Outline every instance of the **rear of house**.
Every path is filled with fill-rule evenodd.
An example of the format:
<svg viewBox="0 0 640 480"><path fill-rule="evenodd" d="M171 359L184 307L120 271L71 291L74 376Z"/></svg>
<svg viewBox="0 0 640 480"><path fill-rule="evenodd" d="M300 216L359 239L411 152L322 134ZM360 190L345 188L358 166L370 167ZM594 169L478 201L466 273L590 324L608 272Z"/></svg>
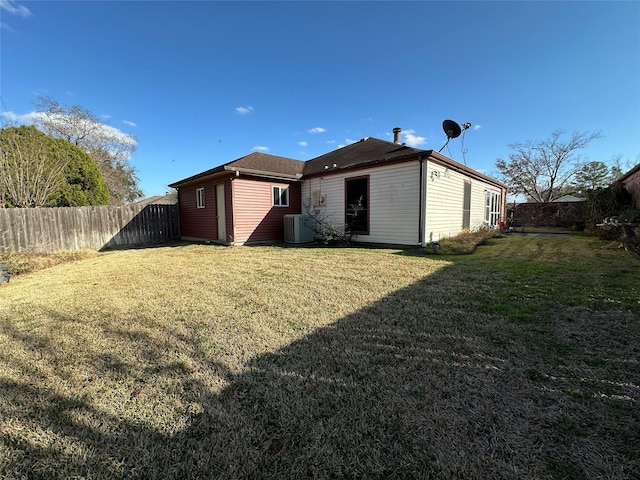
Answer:
<svg viewBox="0 0 640 480"><path fill-rule="evenodd" d="M309 161L305 166L301 208L329 223L349 225L355 241L399 245L422 245L484 225L494 227L504 219L506 186L433 151L425 151L373 138L366 138L356 143Z"/></svg>
<svg viewBox="0 0 640 480"><path fill-rule="evenodd" d="M170 185L178 190L182 238L214 241L229 245L236 244L283 241L285 214L309 213L325 225L348 226L354 241L382 244L405 245L422 245L484 225L494 227L505 218L506 186L437 152L413 148L399 143L400 129L396 127L394 143L370 137L305 162L261 153L254 153Z"/></svg>
<svg viewBox="0 0 640 480"><path fill-rule="evenodd" d="M300 213L301 174L303 162L296 160L256 152L247 156L174 183L169 186L177 189L180 208L181 239L211 241L229 245L270 241L283 241L284 215Z"/></svg>

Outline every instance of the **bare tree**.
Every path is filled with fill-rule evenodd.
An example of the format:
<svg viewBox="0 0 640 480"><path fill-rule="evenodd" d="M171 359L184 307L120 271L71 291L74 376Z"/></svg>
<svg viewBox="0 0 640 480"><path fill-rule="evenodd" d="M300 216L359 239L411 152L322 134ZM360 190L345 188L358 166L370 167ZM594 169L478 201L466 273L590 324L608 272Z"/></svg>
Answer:
<svg viewBox="0 0 640 480"><path fill-rule="evenodd" d="M513 151L509 156L509 160L497 159L496 164L503 182L510 186L511 193L525 195L535 202L548 202L555 199L570 183L574 175L583 168L584 161L577 151L584 148L593 140L601 137L600 132L574 132L567 141L562 138L564 132L559 130L552 133L551 137L547 139L512 144L508 145Z"/></svg>
<svg viewBox="0 0 640 480"><path fill-rule="evenodd" d="M137 141L133 135L123 133L117 129L103 123L88 110L80 106L65 106L48 97L37 97L34 103L40 114L36 117L36 124L53 136L64 139L80 147L92 156L110 190L112 200L116 203L120 203L134 200L142 196L135 170L129 163L130 158L135 153Z"/></svg>
<svg viewBox="0 0 640 480"><path fill-rule="evenodd" d="M636 155L635 162L628 158L625 161L622 154L616 154L612 156L610 163L612 165L610 169L611 173L610 178L610 183L612 183L622 176L625 173L639 163L640 163L640 154Z"/></svg>
<svg viewBox="0 0 640 480"><path fill-rule="evenodd" d="M15 207L24 208L45 206L48 200L65 182L64 172L68 161L52 149L48 137L33 127L9 127L0 131L0 189L3 202L8 201Z"/></svg>

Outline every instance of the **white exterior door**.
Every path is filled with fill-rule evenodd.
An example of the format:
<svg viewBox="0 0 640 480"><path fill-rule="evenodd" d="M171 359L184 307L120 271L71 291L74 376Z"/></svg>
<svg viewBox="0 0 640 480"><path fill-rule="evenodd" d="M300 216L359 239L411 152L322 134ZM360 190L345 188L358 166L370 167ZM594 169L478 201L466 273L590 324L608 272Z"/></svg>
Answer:
<svg viewBox="0 0 640 480"><path fill-rule="evenodd" d="M225 203L224 188L224 184L217 184L216 187L216 196L217 218L217 224L218 240L226 243L226 226Z"/></svg>

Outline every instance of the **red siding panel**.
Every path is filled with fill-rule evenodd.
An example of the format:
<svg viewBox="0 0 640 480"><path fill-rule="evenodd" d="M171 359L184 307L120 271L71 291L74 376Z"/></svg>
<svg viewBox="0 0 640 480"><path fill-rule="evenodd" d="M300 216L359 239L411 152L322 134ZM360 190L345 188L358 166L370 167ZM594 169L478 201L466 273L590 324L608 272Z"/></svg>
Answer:
<svg viewBox="0 0 640 480"><path fill-rule="evenodd" d="M225 177L224 183L225 195L225 225L227 240L227 244L232 244L235 240L234 226L235 224L233 216L233 201L232 182L233 176Z"/></svg>
<svg viewBox="0 0 640 480"><path fill-rule="evenodd" d="M268 241L283 241L284 223L284 214L296 214L301 212L301 187L300 183L287 184L280 181L270 181L262 179L244 178L233 178L233 208L235 232L235 243L248 243ZM289 207L273 206L272 191L273 186L289 187Z"/></svg>
<svg viewBox="0 0 640 480"><path fill-rule="evenodd" d="M181 237L207 240L217 240L216 201L216 194L215 187L216 183L209 183L195 184L179 188L178 192L180 213ZM197 208L196 192L198 188L205 188L205 208Z"/></svg>

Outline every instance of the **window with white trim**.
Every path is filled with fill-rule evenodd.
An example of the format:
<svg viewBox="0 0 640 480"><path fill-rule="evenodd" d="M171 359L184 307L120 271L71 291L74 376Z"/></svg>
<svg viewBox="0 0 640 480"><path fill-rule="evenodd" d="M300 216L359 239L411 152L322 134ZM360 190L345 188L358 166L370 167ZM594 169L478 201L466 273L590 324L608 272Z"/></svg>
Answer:
<svg viewBox="0 0 640 480"><path fill-rule="evenodd" d="M273 206L289 207L289 202L288 187L273 186Z"/></svg>
<svg viewBox="0 0 640 480"><path fill-rule="evenodd" d="M485 196L486 199L485 204L485 220L490 228L498 225L500 218L500 194L492 191L486 191Z"/></svg>
<svg viewBox="0 0 640 480"><path fill-rule="evenodd" d="M205 189L203 188L199 188L196 190L196 194L197 208L205 208Z"/></svg>

